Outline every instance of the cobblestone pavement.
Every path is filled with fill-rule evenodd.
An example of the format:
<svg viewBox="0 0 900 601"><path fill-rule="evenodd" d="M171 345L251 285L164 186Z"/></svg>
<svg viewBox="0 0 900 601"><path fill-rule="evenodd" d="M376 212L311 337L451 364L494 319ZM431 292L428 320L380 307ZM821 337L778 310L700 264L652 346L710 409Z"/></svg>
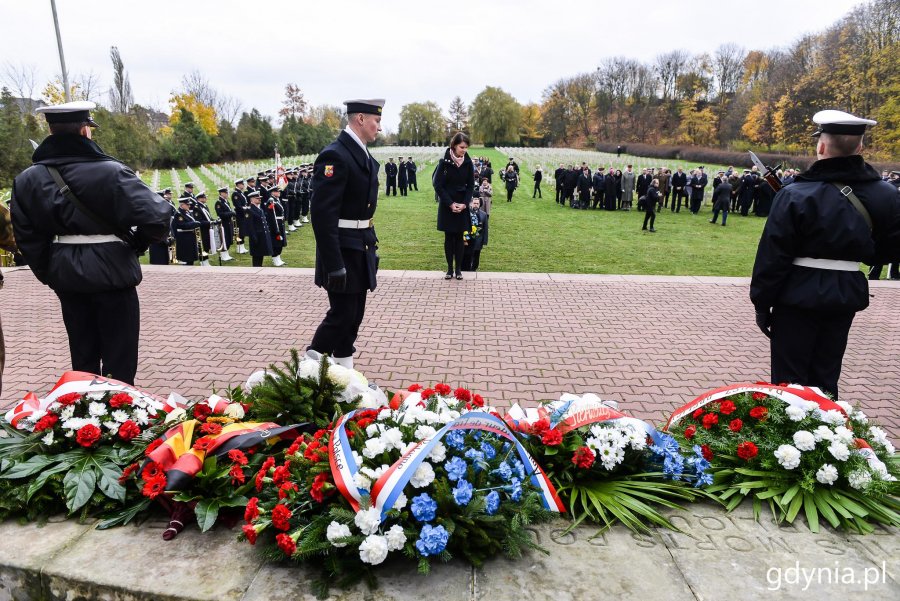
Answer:
<svg viewBox="0 0 900 601"><path fill-rule="evenodd" d="M465 281L446 281L436 272L387 271L380 273L379 289L369 295L367 313L358 342L357 368L385 389L439 381L472 387L498 406L556 398L563 392L593 392L620 401L622 408L638 417L662 422L673 408L709 389L731 383L768 379L768 342L756 329L748 296L748 279L736 278L489 273L467 274ZM145 278L139 289L142 308L142 332L137 385L162 395L174 390L192 399L243 381L251 371L286 358L291 347L305 348L328 305L325 293L314 286L310 269L145 267ZM1 316L8 350L1 405L9 405L30 390L43 395L69 365L67 340L56 296L36 280L28 269L7 269ZM888 428L895 440L900 432L900 289L898 282L876 282L870 308L858 315L852 328L841 381L842 398L860 404Z"/></svg>

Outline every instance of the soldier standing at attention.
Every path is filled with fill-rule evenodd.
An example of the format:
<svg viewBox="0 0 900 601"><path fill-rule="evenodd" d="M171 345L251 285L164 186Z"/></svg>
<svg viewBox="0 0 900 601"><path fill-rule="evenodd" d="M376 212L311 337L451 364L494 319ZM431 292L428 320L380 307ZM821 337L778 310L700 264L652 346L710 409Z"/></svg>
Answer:
<svg viewBox="0 0 900 601"><path fill-rule="evenodd" d="M245 215L245 209L248 203L245 193L245 179L239 179L234 182L235 188L231 195L232 205L234 209L238 227L237 254L245 254L247 251L245 247L246 227L244 219Z"/></svg>
<svg viewBox="0 0 900 601"><path fill-rule="evenodd" d="M235 259L230 256L229 250L234 241L235 223L236 214L228 201L228 187L223 187L218 189L219 196L215 204L215 210L221 223L223 238L224 249L221 254L221 261L231 261Z"/></svg>
<svg viewBox="0 0 900 601"><path fill-rule="evenodd" d="M410 190L418 191L417 182L417 167L411 155L407 160L407 164L408 184Z"/></svg>
<svg viewBox="0 0 900 601"><path fill-rule="evenodd" d="M408 174L407 165L403 158L404 157L399 157L398 176L398 183L400 191L400 196L407 196L408 182Z"/></svg>
<svg viewBox="0 0 900 601"><path fill-rule="evenodd" d="M393 188L393 196L397 196L397 182L398 168L394 161L393 157L390 157L388 162L385 166L386 184L386 196L391 195L391 191Z"/></svg>
<svg viewBox="0 0 900 601"><path fill-rule="evenodd" d="M877 122L834 110L825 110L814 114L817 161L806 171L796 176L795 183L781 189L775 198L758 247L750 288L750 297L755 307L757 325L771 340L771 380L817 387L838 398L838 383L849 332L855 313L865 309L869 303L867 278L860 269L860 263L884 263L900 259L900 197L861 156L866 126Z"/></svg>
<svg viewBox="0 0 900 601"><path fill-rule="evenodd" d="M173 221L173 226L176 248L176 260L187 265L191 265L200 258L200 248L197 243L197 237L195 231L200 227L200 223L195 220L191 207L191 197L181 197L179 201L179 207L176 212Z"/></svg>
<svg viewBox="0 0 900 601"><path fill-rule="evenodd" d="M381 115L385 101L381 99L346 101L348 124L335 141L319 153L314 165L312 206L313 228L316 240L316 261L315 284L327 290L330 308L315 333L308 350L329 355L340 365L352 368L355 343L364 314L367 292L376 288L376 275L378 266L377 241L372 221L377 205L379 164L368 152L366 145L374 141L381 130Z"/></svg>
<svg viewBox="0 0 900 601"><path fill-rule="evenodd" d="M15 178L12 190L11 217L18 247L37 279L54 290L59 299L69 341L72 369L102 375L133 384L137 368L140 327L140 309L136 288L143 278L138 258L151 243L165 240L169 233L172 206L144 184L131 169L104 153L92 139L92 128L97 126L89 114L97 105L81 101L36 109L46 117L51 132L32 154L33 164Z"/></svg>

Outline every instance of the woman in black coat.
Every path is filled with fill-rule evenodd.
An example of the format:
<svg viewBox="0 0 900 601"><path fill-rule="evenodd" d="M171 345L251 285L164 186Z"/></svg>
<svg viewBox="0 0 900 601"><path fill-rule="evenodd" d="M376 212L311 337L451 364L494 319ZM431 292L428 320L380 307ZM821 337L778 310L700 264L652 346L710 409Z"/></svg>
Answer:
<svg viewBox="0 0 900 601"><path fill-rule="evenodd" d="M503 175L504 175L505 184L507 192L507 202L511 202L513 194L519 183L519 177L511 164L507 168Z"/></svg>
<svg viewBox="0 0 900 601"><path fill-rule="evenodd" d="M654 225L657 205L660 201L659 180L654 178L651 183L646 195L646 199L643 204L645 209L645 218L643 224L642 230L647 230L649 221L649 232L656 232Z"/></svg>
<svg viewBox="0 0 900 601"><path fill-rule="evenodd" d="M615 171L611 168L605 180L605 209L613 211L616 210L617 194L618 185L615 176Z"/></svg>
<svg viewBox="0 0 900 601"><path fill-rule="evenodd" d="M463 232L470 228L469 206L473 195L474 183L474 166L467 152L470 141L468 135L458 131L453 137L443 159L439 162L434 179L434 188L439 202L437 221L437 229L445 233L444 245L447 268L445 279L450 279L455 276L458 281L462 279L462 267L464 248Z"/></svg>

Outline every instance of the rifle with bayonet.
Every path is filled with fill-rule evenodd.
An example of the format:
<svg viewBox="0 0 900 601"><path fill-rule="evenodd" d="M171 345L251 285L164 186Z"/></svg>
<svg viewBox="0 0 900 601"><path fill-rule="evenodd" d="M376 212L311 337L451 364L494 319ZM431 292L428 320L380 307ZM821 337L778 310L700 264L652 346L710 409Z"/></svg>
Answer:
<svg viewBox="0 0 900 601"><path fill-rule="evenodd" d="M762 176L769 184L773 188L774 192L778 192L783 187L781 182L776 173L777 171L781 169L781 164L773 168L765 165L753 151L748 151L753 163L763 175Z"/></svg>

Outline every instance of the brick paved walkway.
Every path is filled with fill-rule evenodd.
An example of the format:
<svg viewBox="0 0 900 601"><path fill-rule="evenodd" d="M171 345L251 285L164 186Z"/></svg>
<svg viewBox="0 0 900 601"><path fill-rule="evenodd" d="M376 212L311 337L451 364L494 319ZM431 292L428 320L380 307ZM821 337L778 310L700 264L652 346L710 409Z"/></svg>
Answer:
<svg viewBox="0 0 900 601"><path fill-rule="evenodd" d="M498 406L556 398L563 392L593 392L622 402L622 407L638 417L662 421L673 407L714 386L768 378L768 341L756 330L745 278L725 278L485 273L460 282L443 280L437 272L381 272L379 289L370 295L367 315L360 334L357 368L388 390L419 381L471 385ZM162 395L174 390L190 398L243 381L251 371L286 357L291 347L304 348L327 307L326 294L314 286L310 269L289 269L145 267L145 279L139 290L142 306L142 335L138 385ZM1 315L8 349L1 405L9 405L29 390L43 394L68 366L67 341L56 297L25 269L7 270ZM842 397L863 407L887 426L895 440L900 432L900 288L896 282L877 282L870 308L856 317L852 330L841 383Z"/></svg>

